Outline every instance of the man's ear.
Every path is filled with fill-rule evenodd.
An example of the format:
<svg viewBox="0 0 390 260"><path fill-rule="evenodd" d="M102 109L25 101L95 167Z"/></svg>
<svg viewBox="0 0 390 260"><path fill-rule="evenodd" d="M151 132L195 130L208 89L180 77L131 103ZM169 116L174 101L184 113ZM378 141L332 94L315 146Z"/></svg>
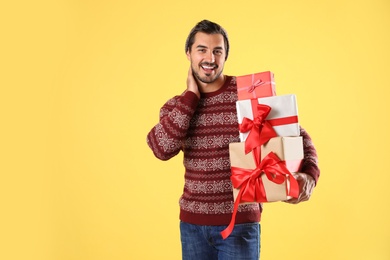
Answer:
<svg viewBox="0 0 390 260"><path fill-rule="evenodd" d="M186 55L188 60L190 60L190 52L191 51L187 50Z"/></svg>

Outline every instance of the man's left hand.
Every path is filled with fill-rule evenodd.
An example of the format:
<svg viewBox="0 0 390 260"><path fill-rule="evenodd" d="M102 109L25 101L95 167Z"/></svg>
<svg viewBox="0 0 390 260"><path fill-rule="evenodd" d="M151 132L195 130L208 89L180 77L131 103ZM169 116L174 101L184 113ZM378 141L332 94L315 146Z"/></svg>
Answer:
<svg viewBox="0 0 390 260"><path fill-rule="evenodd" d="M309 200L315 186L315 181L313 177L307 174L298 172L297 173L293 173L293 175L297 181L299 185L299 194L298 198L292 198L284 202L295 204L305 201Z"/></svg>

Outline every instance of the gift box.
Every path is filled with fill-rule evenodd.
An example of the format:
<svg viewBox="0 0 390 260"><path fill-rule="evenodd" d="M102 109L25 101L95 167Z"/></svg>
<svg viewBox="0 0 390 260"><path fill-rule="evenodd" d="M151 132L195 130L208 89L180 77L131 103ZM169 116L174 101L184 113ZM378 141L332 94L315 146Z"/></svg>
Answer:
<svg viewBox="0 0 390 260"><path fill-rule="evenodd" d="M299 172L300 170L301 164L304 157L303 144L303 140L301 136L296 137L277 137L271 138L268 142L261 146L261 159L263 159L268 153L273 152L277 155L279 159L285 162L287 169L291 172Z"/></svg>
<svg viewBox="0 0 390 260"><path fill-rule="evenodd" d="M267 105L272 108L267 116L265 121L272 125L273 128L278 136L299 136L300 132L298 120L298 111L296 99L296 95L290 94L288 95L274 96L270 97L258 98L257 101L258 104ZM252 104L254 100L250 99L251 100L237 100L236 105L238 119L238 123L241 125L245 117L251 120L255 119L254 118L254 111L256 111ZM244 142L248 136L249 132L240 132L240 141Z"/></svg>
<svg viewBox="0 0 390 260"><path fill-rule="evenodd" d="M245 155L245 144L242 142L229 144L229 153L232 171L233 194L235 202L242 187L248 189L248 186L259 186L257 187L250 187L251 191L249 196L243 195L240 199L240 203L263 202L274 202L287 200L298 195L299 191L298 185L291 173L296 171L291 171L287 168L298 171L299 167L295 162L288 167L283 159L291 160L292 162L301 161L303 157L302 137L293 137L289 138L283 137L277 137L271 139L267 144L262 147L260 156L260 150L255 150ZM237 183L234 178L242 179L249 178L247 182L240 187L236 187ZM272 153L272 159L276 159L269 165L265 165L264 160L269 158ZM261 163L255 161L261 158ZM242 177L249 174L252 177ZM253 175L256 175L257 180L255 180ZM257 190L262 188L262 191ZM236 174L241 176L234 176Z"/></svg>
<svg viewBox="0 0 390 260"><path fill-rule="evenodd" d="M267 71L263 72L246 75L236 77L237 87L238 100L244 100L254 98L266 97L271 96L276 96L275 88L274 75L271 71Z"/></svg>
<svg viewBox="0 0 390 260"><path fill-rule="evenodd" d="M260 146L249 153L245 153L245 143L241 142L239 143L229 143L229 150L231 165L231 179L234 190L235 201L231 220L228 226L220 233L224 240L230 235L234 228L235 220L238 210L239 204L250 202L268 202L286 200L292 197L298 197L299 191L298 183L286 167L283 161L282 162L274 152L269 153L260 161Z"/></svg>

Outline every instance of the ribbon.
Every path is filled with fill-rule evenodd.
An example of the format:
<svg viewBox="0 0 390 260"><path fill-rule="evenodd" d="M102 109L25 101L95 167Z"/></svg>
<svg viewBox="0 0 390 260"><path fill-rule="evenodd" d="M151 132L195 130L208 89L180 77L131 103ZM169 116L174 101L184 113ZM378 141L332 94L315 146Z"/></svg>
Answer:
<svg viewBox="0 0 390 260"><path fill-rule="evenodd" d="M266 83L260 79L254 82L253 83L254 78L253 78L254 76L252 75L252 85L249 87L248 92L248 93L252 93L255 89L256 88Z"/></svg>
<svg viewBox="0 0 390 260"><path fill-rule="evenodd" d="M234 187L237 188L243 189L243 193L241 198L241 202L266 202L267 200L265 195L265 191L260 176L264 173L269 180L277 184L281 184L285 181L285 177L290 174L291 174L286 167L284 162L279 159L275 153L271 152L261 161L261 163L253 170L234 167L231 168L232 173L231 180Z"/></svg>
<svg viewBox="0 0 390 260"><path fill-rule="evenodd" d="M270 125L274 126L285 125L289 124L298 123L298 116L291 116L287 117L279 118L269 119L267 120Z"/></svg>
<svg viewBox="0 0 390 260"><path fill-rule="evenodd" d="M246 117L244 117L242 122L239 126L239 130L241 133L245 133L249 131L249 133L245 142L245 154L247 154L255 148L260 146L267 142L272 138L277 136L277 135L271 124L266 119L272 108L267 105L262 104L258 104L257 99L251 99L252 110L254 119L252 120Z"/></svg>
<svg viewBox="0 0 390 260"><path fill-rule="evenodd" d="M232 217L230 222L226 229L221 232L223 239L226 239L232 232L235 224L235 220L239 204L242 202L267 202L265 190L262 182L261 175L264 173L269 180L277 184L282 184L288 177L290 181L290 189L285 192L290 196L297 198L299 193L299 187L297 181L286 167L285 162L280 160L275 153L271 152L258 163L258 152L254 153L254 157L256 164L256 169L245 169L237 167L231 167L232 176L231 177L232 183L234 188L238 188L240 189L234 205Z"/></svg>

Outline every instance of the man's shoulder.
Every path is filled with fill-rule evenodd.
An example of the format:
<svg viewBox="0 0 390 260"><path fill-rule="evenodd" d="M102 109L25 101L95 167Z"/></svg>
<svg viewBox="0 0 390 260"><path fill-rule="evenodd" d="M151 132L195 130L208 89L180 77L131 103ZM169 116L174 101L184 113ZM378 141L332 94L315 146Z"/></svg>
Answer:
<svg viewBox="0 0 390 260"><path fill-rule="evenodd" d="M226 81L227 81L229 86L234 88L236 89L237 87L236 76L227 75L226 77Z"/></svg>
<svg viewBox="0 0 390 260"><path fill-rule="evenodd" d="M227 84L227 85L236 87L236 76L229 75L225 75L225 84Z"/></svg>

